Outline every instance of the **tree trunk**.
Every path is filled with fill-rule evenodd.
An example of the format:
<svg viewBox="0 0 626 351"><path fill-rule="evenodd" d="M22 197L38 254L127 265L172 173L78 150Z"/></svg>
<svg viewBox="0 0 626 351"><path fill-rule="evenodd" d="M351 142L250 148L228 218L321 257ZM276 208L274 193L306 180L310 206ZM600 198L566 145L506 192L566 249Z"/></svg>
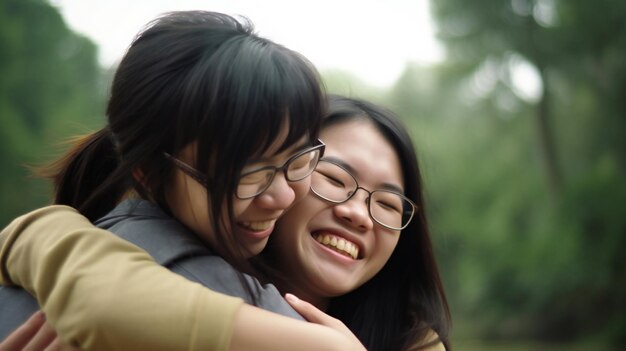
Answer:
<svg viewBox="0 0 626 351"><path fill-rule="evenodd" d="M537 114L537 128L539 149L545 174L547 187L549 192L554 200L560 195L562 184L562 175L560 170L556 148L555 137L550 121L550 110L549 106L550 100L550 88L544 67L538 67L543 86L543 93L536 110Z"/></svg>

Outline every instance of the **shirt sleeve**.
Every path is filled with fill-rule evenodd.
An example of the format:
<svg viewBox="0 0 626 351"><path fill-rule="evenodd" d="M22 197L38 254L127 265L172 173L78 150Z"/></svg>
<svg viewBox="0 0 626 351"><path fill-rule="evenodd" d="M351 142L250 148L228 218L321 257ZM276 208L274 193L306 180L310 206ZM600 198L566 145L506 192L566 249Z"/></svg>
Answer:
<svg viewBox="0 0 626 351"><path fill-rule="evenodd" d="M173 273L155 263L145 251L95 226L71 207L55 205L36 210L14 220L0 234L0 284L21 286L36 297L48 320L64 340L87 350L228 350L233 332L235 315L243 302L241 299L214 292Z"/></svg>

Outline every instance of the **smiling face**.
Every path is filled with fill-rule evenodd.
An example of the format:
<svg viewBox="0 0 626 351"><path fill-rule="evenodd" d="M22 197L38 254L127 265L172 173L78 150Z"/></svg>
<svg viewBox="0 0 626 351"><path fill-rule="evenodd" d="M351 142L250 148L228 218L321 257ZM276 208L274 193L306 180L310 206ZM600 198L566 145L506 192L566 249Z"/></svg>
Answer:
<svg viewBox="0 0 626 351"><path fill-rule="evenodd" d="M357 288L377 274L390 257L399 239L400 232L388 229L374 222L369 215L366 191L359 190L350 200L341 204L334 204L319 198L311 192L289 210L277 224L273 239L273 254L278 262L277 267L285 275L285 281L279 285L284 292L293 292L301 298L323 307L327 298L344 294ZM404 189L401 165L395 150L370 121L357 119L339 123L323 129L320 137L326 144L325 158L340 162L346 166L357 180L360 186L370 191L392 187Z"/></svg>
<svg viewBox="0 0 626 351"><path fill-rule="evenodd" d="M233 195L233 218L227 221L237 242L249 256L258 254L265 246L277 220L294 202L303 198L308 191L310 183L310 177L294 182L288 182L285 177L284 172L278 172L269 187L261 194L249 199L239 199ZM208 207L206 188L183 171L176 169L171 185L167 191L167 201L175 217L198 235L214 249L222 247L216 243L215 231ZM265 152L249 162L244 169L243 173L269 165L280 166L292 155L310 146L304 139L283 151L278 152L287 132L286 127L272 145ZM176 157L186 163L192 165L194 160L195 142L185 147ZM228 211L224 203L223 215L227 216Z"/></svg>

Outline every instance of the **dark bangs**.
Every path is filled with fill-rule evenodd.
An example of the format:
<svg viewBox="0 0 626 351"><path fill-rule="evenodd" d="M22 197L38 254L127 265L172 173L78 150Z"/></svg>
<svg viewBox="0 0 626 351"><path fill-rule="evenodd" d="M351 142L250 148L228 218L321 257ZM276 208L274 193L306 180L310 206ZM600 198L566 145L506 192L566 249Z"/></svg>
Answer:
<svg viewBox="0 0 626 351"><path fill-rule="evenodd" d="M279 45L254 36L234 38L235 44L216 54L214 63L217 67L215 81L208 84L219 84L219 97L223 110L214 112L214 116L206 116L210 119L217 118L224 128L217 137L230 156L240 161L237 171L253 156L258 156L272 144L284 126L288 126L288 134L279 151L286 149L305 136L312 142L318 135L320 120L325 108L325 99L317 72L307 60L298 54Z"/></svg>
<svg viewBox="0 0 626 351"><path fill-rule="evenodd" d="M208 57L200 61L189 73L180 112L184 119L198 118L194 137L181 137L180 140L198 140L196 167L207 172L208 186L211 191L211 206L213 218L219 218L225 198L230 205L241 170L252 157L259 156L273 143L283 128L288 126L288 134L281 147L280 152L304 137L311 143L318 137L321 117L325 110L325 97L318 74L312 64L299 54L284 47L250 33L233 37L224 42L217 50L205 53Z"/></svg>

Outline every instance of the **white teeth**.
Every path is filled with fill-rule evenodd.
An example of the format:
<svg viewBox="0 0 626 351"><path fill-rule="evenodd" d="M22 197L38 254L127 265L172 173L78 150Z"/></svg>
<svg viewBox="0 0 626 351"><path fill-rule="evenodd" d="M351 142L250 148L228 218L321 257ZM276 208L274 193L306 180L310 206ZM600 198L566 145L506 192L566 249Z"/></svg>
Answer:
<svg viewBox="0 0 626 351"><path fill-rule="evenodd" d="M315 240L324 245L331 248L336 251L345 255L352 257L353 259L357 259L359 251L359 249L357 245L353 243L342 238L340 238L327 234L316 234L314 237Z"/></svg>
<svg viewBox="0 0 626 351"><path fill-rule="evenodd" d="M346 244L345 240L339 240L336 246L337 249L340 250L344 250L345 246L346 248Z"/></svg>
<svg viewBox="0 0 626 351"><path fill-rule="evenodd" d="M270 219L270 221L250 222L242 222L241 225L251 230L256 231L262 231L267 229L271 227L274 221Z"/></svg>

